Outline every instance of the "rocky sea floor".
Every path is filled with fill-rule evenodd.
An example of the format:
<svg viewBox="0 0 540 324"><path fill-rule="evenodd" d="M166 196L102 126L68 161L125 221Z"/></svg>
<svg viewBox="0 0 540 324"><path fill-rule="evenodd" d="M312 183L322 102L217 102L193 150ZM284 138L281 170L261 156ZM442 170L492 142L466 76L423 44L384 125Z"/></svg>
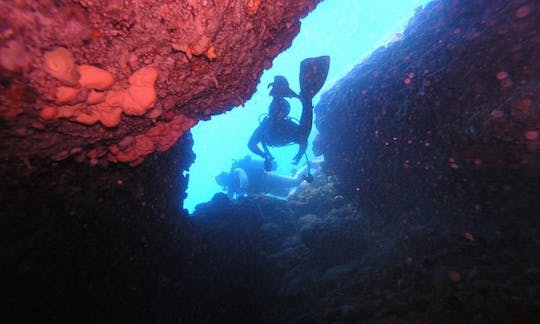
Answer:
<svg viewBox="0 0 540 324"><path fill-rule="evenodd" d="M200 205L192 216L169 215L147 203L133 204L132 195L80 193L76 207L60 198L22 208L7 205L8 214L3 220L2 278L7 298L5 318L11 323L352 323L536 323L540 315L540 229L538 217L528 208L516 208L515 217L494 217L488 209L464 214L441 208L432 202L391 215L368 214L338 194L334 183L321 177L311 187L302 187L288 202L260 195L232 201L218 193L211 202Z"/></svg>
<svg viewBox="0 0 540 324"><path fill-rule="evenodd" d="M234 291L240 285L257 296L266 295L267 299L254 315L251 322L284 323L534 323L540 316L540 230L537 217L491 220L483 222L479 215L452 215L451 211L429 210L423 208L384 219L366 215L358 208L336 193L333 183L324 182L314 187L299 190L289 202L262 197L252 197L233 202L223 199L203 206L195 213L194 221L201 234L202 247L196 259L216 262L215 253L224 257L218 261L219 275L225 277Z"/></svg>

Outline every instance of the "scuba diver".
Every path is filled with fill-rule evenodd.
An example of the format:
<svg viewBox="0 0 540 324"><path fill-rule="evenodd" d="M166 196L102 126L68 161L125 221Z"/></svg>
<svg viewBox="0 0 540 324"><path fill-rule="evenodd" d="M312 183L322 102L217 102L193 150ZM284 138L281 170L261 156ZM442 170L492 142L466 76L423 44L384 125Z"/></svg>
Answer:
<svg viewBox="0 0 540 324"><path fill-rule="evenodd" d="M251 156L247 155L242 159L234 162L230 172L222 172L215 177L215 181L227 192L227 196L231 199L238 198L246 195L259 194L268 194L279 197L284 198L288 196L292 189L300 185L305 178L304 175L309 166L307 165L300 169L292 176L285 176L277 174L273 172L268 172L263 169L264 161L259 159L252 159ZM275 171L277 167L276 161L271 161L271 171Z"/></svg>
<svg viewBox="0 0 540 324"><path fill-rule="evenodd" d="M251 151L256 154L267 160L272 160L273 157L269 151L267 146L283 146L293 142L299 144L298 152L293 160L293 164L297 164L305 152L307 147L307 139L311 130L312 114L312 108L309 107L310 102L306 104L303 110L301 121L298 125L292 120L288 116L290 109L290 105L286 99L282 98L274 98L271 103L269 109L269 113L255 130L252 135L249 141L248 146ZM260 149L258 143L262 144L263 150Z"/></svg>
<svg viewBox="0 0 540 324"><path fill-rule="evenodd" d="M299 96L290 88L287 79L282 76L275 76L274 81L268 87L272 87L270 94L273 98L269 108L268 114L254 131L248 143L248 148L255 154L261 157L265 160L264 166L266 171L270 171L271 167L271 162L274 158L269 151L268 146L284 146L295 143L299 145L298 152L293 159L292 163L296 165L305 153L307 146L308 137L311 131L313 118L313 108L312 99L315 95L322 87L325 81L328 72L330 59L328 55L323 57L309 58L302 61L300 67L300 85L301 91ZM298 124L291 119L288 115L290 111L290 105L286 98L298 98L302 104L302 112L300 120Z"/></svg>

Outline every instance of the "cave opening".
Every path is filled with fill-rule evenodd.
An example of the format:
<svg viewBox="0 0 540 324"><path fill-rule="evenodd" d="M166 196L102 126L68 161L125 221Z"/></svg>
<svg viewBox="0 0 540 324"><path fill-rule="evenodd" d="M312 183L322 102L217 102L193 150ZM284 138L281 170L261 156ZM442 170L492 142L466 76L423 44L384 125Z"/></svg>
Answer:
<svg viewBox="0 0 540 324"><path fill-rule="evenodd" d="M308 0L288 1L125 1L124 11L117 2L68 0L38 3L34 1L0 2L0 16L13 27L0 35L0 101L2 168L0 234L5 317L15 323L409 323L529 323L540 316L540 224L539 219L540 163L540 7L535 0L433 0L417 11L397 40L372 51L390 40L422 1L382 1ZM303 58L330 55L330 77L315 99L314 127L308 151L313 162L312 148L324 154L324 177L301 187L287 201L257 194L237 199L209 199L220 190L213 177L248 152L247 140L272 101L267 87L279 74L287 77L293 90L298 91L299 63ZM132 98L139 90L153 97L153 85L140 88L140 67L151 80L158 70L155 108L140 116L128 116L133 102L120 101L122 110L94 104L102 84L83 82L71 90L76 107L60 102L47 106L76 75L81 63L91 63L81 71L98 71L109 80L107 70L96 70L100 62L127 64L107 99ZM251 22L260 22L268 37L242 43L243 52L231 51L237 60L226 65L225 40L214 47L177 25L192 27L194 20L178 20L177 11L198 22L207 22L214 9L228 9L222 22L233 21L230 14L240 13ZM245 52L271 52L273 58L281 49L278 40L291 39L297 31L283 24L274 30L272 20L295 22L320 2L318 9L304 20L302 33L262 76L257 93L246 104L207 122L191 119L231 101L230 92L257 81L229 78L231 68L258 74L267 60L251 59ZM272 149L283 174L289 173L296 146ZM190 193L185 205L192 213L190 217L181 207L187 184L186 172L193 160L191 126L198 122L193 132L198 160L191 170ZM191 36L210 47L186 48L180 43L158 42L159 36ZM43 56L61 57L62 74L44 72ZM114 30L79 28L87 16ZM94 50L114 48L108 45L136 46L136 53ZM204 77L215 67L232 83ZM72 43L74 34L91 31L92 39ZM18 69L21 65L33 71L6 75L5 68ZM292 114L298 118L300 102L291 98ZM158 44L169 56L152 56ZM32 83L44 88L42 93L28 92ZM226 24L222 31L249 33ZM381 23L390 21L398 27L390 32ZM30 22L41 22L42 29L27 29ZM44 154L42 160L33 157L34 149ZM62 41L67 50L51 50ZM193 82L178 84L188 74ZM27 48L33 56L22 55Z"/></svg>
<svg viewBox="0 0 540 324"><path fill-rule="evenodd" d="M293 91L299 91L298 77L300 63L304 58L328 55L331 59L329 72L324 86L314 98L313 105L317 104L320 94L331 88L334 83L345 75L364 58L368 57L375 49L388 43L397 37L418 7L426 5L430 0L390 1L370 1L360 2L352 0L343 1L329 0L319 4L315 10L302 20L300 31L289 48L274 59L272 66L262 74L255 93L244 105L224 114L214 116L208 121L202 121L191 130L193 135L196 158L189 171L189 183L186 198L182 204L191 214L197 205L208 201L216 194L224 190L213 178L221 172L229 170L233 162L247 155L257 157L248 150L247 144L252 132L257 126L266 112L271 101L268 86L276 75L284 75ZM317 134L317 130L314 125L308 143L307 155L298 166L290 164L298 145L293 145L270 149L277 161L277 173L288 176L303 171L301 167L306 158L312 161L315 157L312 148L313 141ZM300 101L293 98L290 102L291 108L290 118L300 119L301 107Z"/></svg>

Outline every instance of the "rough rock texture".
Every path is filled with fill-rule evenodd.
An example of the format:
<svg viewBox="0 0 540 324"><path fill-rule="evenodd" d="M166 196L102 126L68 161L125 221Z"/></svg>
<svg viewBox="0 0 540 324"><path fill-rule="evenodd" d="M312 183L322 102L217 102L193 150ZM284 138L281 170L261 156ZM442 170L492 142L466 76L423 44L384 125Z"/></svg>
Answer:
<svg viewBox="0 0 540 324"><path fill-rule="evenodd" d="M443 210L443 215L428 222L417 217L417 213L399 213L401 222L381 221L379 215L363 213L358 205L337 194L335 183L319 174L312 185L301 188L289 202L264 196L256 196L230 201L225 194L217 194L211 202L199 205L191 218L180 217L162 204L159 194L144 190L144 182L159 179L159 172L138 174L114 191L86 190L81 192L84 200L58 194L34 197L34 203L15 210L8 204L9 217L3 217L2 247L0 276L7 299L3 316L11 323L98 323L309 323L530 323L540 315L540 266L537 253L540 240L538 218L506 219L485 225L474 218L456 218L456 210ZM170 150L155 170L171 164L171 156L179 156L179 151ZM136 171L144 170L151 163L147 160ZM133 204L133 191L137 192L139 203ZM434 203L428 210L434 212L440 207Z"/></svg>
<svg viewBox="0 0 540 324"><path fill-rule="evenodd" d="M105 172L99 167L92 168L66 160L54 163L50 168L37 170L27 177L20 178L18 182L2 181L0 193L1 210L0 215L0 261L3 265L0 274L3 289L9 297L5 305L4 319L12 323L66 323L75 322L90 323L105 322L126 323L175 321L180 313L174 311L177 302L182 300L182 290L170 285L168 278L174 278L175 284L182 285L178 275L185 265L184 255L193 246L183 242L187 229L181 211L188 179L183 172L193 163L192 140L187 132L169 151L152 154L135 169L125 164L110 165Z"/></svg>
<svg viewBox="0 0 540 324"><path fill-rule="evenodd" d="M22 1L0 2L0 206L0 282L8 298L2 318L12 323L142 323L203 323L207 312L198 311L211 286L201 291L190 283L198 269L190 267L190 255L200 247L190 242L191 232L181 205L187 186L187 171L194 158L189 130L198 120L222 112L242 103L253 93L262 70L270 66L273 58L288 46L299 29L299 18L314 8L318 1L259 1L255 0L217 1Z"/></svg>
<svg viewBox="0 0 540 324"><path fill-rule="evenodd" d="M301 189L287 202L264 197L250 197L233 202L221 197L198 207L193 217L195 241L200 248L193 253L193 266L200 271L192 277L201 291L211 286L216 295L202 295L203 304L209 307L208 321L274 323L451 323L530 322L539 315L540 296L538 292L540 264L536 253L540 239L538 218L506 219L485 224L474 218L460 218L457 209L442 210L440 217L427 221L418 217L417 213L399 212L399 224L388 218L382 223L380 215L362 213L362 207L336 194L334 183L318 178L313 185ZM434 203L422 211L434 212L440 207ZM322 204L332 208L319 208Z"/></svg>
<svg viewBox="0 0 540 324"><path fill-rule="evenodd" d="M529 205L537 200L540 171L540 62L540 7L536 1L465 1L434 1L416 15L404 32L402 39L378 50L323 96L316 108L317 116L316 124L320 131L316 149L326 157L328 172L339 174L342 189L368 208L387 213L418 208L424 202L437 201L442 208L456 204L476 210L493 211L495 206L517 213L535 210Z"/></svg>
<svg viewBox="0 0 540 324"><path fill-rule="evenodd" d="M264 69L270 67L273 58L290 45L300 26L299 19L315 7L319 0L285 1L238 0L181 1L101 0L24 1L2 1L0 5L0 122L0 159L7 162L2 168L12 173L24 169L33 170L41 165L71 157L80 162L85 161L92 165L105 161L138 164L149 154L167 150L201 118L205 119L244 103L255 90L258 78Z"/></svg>
<svg viewBox="0 0 540 324"><path fill-rule="evenodd" d="M103 169L65 159L34 170L29 177L2 178L0 190L0 279L5 298L2 317L8 323L465 323L529 323L540 317L540 225L538 216L537 99L538 15L535 1L437 1L417 14L402 40L376 53L326 96L319 107L320 147L326 155L329 178L317 177L311 187L302 187L289 202L258 195L232 202L220 193L209 203L199 205L193 218L179 212L186 179L183 173L193 160L189 132L168 150L147 156L135 169L119 162ZM69 83L79 75L81 85L105 88L111 83L106 72L77 63L79 70L61 60L61 64L51 64L51 76ZM131 154L130 146L145 151L157 143L139 134L117 143L119 156ZM108 150L94 150L92 164L106 167ZM125 95L136 82L150 92L146 77L117 90ZM52 61L74 55L58 49L49 49ZM122 105L121 126L128 110L136 113L141 106ZM78 124L63 117L53 122ZM57 115L60 110L48 110L44 117ZM94 128L103 124L101 112ZM357 72L368 73L357 82ZM423 54L429 59L409 60ZM86 122L97 116L87 113ZM152 69L143 72L152 79ZM72 90L62 89L67 98Z"/></svg>

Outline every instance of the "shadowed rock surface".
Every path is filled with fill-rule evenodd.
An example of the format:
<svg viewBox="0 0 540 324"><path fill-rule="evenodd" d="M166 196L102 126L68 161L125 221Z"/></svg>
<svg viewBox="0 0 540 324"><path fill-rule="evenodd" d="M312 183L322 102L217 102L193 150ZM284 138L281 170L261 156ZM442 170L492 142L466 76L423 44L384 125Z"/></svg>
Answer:
<svg viewBox="0 0 540 324"><path fill-rule="evenodd" d="M61 161L53 165L53 171L38 170L28 177L21 178L18 183L3 182L1 193L2 208L0 228L2 249L0 253L2 285L9 296L5 305L5 318L13 323L132 322L174 322L179 313L173 310L182 296L178 274L186 264L184 256L192 245L185 243L184 230L188 231L180 212L187 180L183 173L193 161L192 142L188 132L176 145L166 152L152 155L137 168L122 164L111 165L105 174L101 168Z"/></svg>
<svg viewBox="0 0 540 324"><path fill-rule="evenodd" d="M374 53L322 97L316 109L319 131L317 149L325 155L324 171L311 186L303 185L288 202L259 195L231 201L219 193L212 201L198 206L192 218L180 211L187 180L184 174L194 159L188 132L166 151L147 155L135 169L123 163L111 163L102 149L92 153L94 167L63 158L44 168L34 168L32 159L25 162L28 175L7 174L1 186L0 253L2 286L8 299L3 316L11 322L107 323L529 323L540 317L540 249L538 149L539 6L533 1L434 1L415 16L403 34L403 38ZM121 144L118 150L131 157L131 148L148 149L148 140L134 136ZM212 65L211 52L198 59ZM151 130L152 138L164 133L161 127ZM190 64L197 62L197 55L192 53ZM54 122L72 123L65 118Z"/></svg>
<svg viewBox="0 0 540 324"><path fill-rule="evenodd" d="M462 204L464 214L469 208L492 211L502 207L513 213L531 211L529 204L538 193L540 139L539 134L540 112L539 100L540 64L539 6L531 1L434 1L416 15L404 32L402 39L379 49L323 95L316 109L316 125L320 131L315 149L326 156L327 172L339 175L343 191L367 207L379 212L416 209L422 202L437 202L444 208Z"/></svg>

